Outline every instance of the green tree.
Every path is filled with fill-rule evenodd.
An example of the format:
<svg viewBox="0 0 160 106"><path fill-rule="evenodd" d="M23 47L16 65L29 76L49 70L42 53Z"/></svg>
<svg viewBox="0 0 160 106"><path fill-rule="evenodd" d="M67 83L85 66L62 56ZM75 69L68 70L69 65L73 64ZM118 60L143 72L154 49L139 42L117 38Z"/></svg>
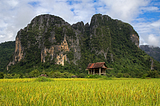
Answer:
<svg viewBox="0 0 160 106"><path fill-rule="evenodd" d="M87 75L84 73L80 73L76 75L78 76L76 77L81 78L85 78Z"/></svg>
<svg viewBox="0 0 160 106"><path fill-rule="evenodd" d="M71 78L71 74L68 72L64 72L63 74L64 78Z"/></svg>
<svg viewBox="0 0 160 106"><path fill-rule="evenodd" d="M10 56L12 56L15 49L15 40L14 42L12 41L8 42L2 43L0 45L0 72L4 72L4 70L5 70L7 65L12 57Z"/></svg>
<svg viewBox="0 0 160 106"><path fill-rule="evenodd" d="M4 77L4 73L2 72L0 72L0 79L3 79Z"/></svg>
<svg viewBox="0 0 160 106"><path fill-rule="evenodd" d="M123 74L122 73L118 73L117 76L117 78L119 78L123 77Z"/></svg>
<svg viewBox="0 0 160 106"><path fill-rule="evenodd" d="M54 72L53 77L56 78L63 78L64 77L62 73L60 72Z"/></svg>
<svg viewBox="0 0 160 106"><path fill-rule="evenodd" d="M37 69L34 70L30 72L30 77L37 77L41 74L40 73Z"/></svg>
<svg viewBox="0 0 160 106"><path fill-rule="evenodd" d="M159 74L157 70L152 70L154 71L151 70L149 71L148 72L148 76L152 78L158 78L159 76Z"/></svg>

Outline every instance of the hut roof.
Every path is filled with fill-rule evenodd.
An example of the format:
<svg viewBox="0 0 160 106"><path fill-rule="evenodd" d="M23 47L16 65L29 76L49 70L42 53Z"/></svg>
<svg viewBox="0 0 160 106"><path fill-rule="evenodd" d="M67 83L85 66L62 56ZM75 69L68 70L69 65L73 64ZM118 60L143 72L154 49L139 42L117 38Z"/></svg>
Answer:
<svg viewBox="0 0 160 106"><path fill-rule="evenodd" d="M106 62L99 62L95 63L89 63L88 67L87 68L87 69L98 68L107 68L106 64L104 63Z"/></svg>

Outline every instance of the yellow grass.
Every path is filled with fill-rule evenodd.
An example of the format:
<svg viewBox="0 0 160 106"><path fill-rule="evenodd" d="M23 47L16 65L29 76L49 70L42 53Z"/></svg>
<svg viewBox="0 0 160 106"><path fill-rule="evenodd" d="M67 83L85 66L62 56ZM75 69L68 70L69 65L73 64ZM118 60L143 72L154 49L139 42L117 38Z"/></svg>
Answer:
<svg viewBox="0 0 160 106"><path fill-rule="evenodd" d="M34 80L36 79L1 79L0 82L0 106L160 106L160 79L125 79L103 80L95 79L75 78L61 78L57 79L51 79L54 81L46 82L38 82Z"/></svg>

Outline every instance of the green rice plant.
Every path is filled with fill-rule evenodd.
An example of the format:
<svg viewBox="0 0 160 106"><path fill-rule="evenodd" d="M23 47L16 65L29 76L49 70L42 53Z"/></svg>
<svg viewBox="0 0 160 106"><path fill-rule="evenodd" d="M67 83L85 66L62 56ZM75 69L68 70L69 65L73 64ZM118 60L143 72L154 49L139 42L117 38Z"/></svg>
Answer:
<svg viewBox="0 0 160 106"><path fill-rule="evenodd" d="M54 77L54 81L48 81L42 82L36 81L35 77L30 79L0 79L0 106L160 106L160 79L141 79L121 78L117 78L110 80L93 79L83 78L55 78Z"/></svg>

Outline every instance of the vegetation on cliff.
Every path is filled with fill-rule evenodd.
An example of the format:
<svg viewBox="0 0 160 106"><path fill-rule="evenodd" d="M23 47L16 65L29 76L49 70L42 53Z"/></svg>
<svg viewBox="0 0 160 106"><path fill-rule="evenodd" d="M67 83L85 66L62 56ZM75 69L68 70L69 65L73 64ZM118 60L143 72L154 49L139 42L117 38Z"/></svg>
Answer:
<svg viewBox="0 0 160 106"><path fill-rule="evenodd" d="M140 45L140 48L144 51L149 55L155 59L156 60L160 62L160 48L158 47L151 46L147 45Z"/></svg>
<svg viewBox="0 0 160 106"><path fill-rule="evenodd" d="M5 70L7 65L10 60L11 57L14 52L15 48L15 42L13 41L8 41L10 42L1 43L0 46L0 72L4 72L2 71Z"/></svg>
<svg viewBox="0 0 160 106"><path fill-rule="evenodd" d="M14 65L8 65L9 70L4 72L15 73L29 73L36 69L41 73L58 72L62 73L66 72L78 75L83 74L88 74L85 70L88 64L95 62L100 62L105 61L108 68L113 68L113 70L107 70L107 76L116 76L120 73L133 77L141 77L148 72L149 77L149 71L151 68L151 60L154 60L154 66L152 67L156 73L160 73L160 63L156 61L139 48L139 36L130 24L117 20L112 19L106 15L97 14L92 17L90 24L84 24L83 22L79 22L75 24L71 25L66 22L61 18L56 16L50 15L46 15L41 15L34 18L28 26L18 32L16 39L16 51L12 57L9 63L14 63Z"/></svg>

